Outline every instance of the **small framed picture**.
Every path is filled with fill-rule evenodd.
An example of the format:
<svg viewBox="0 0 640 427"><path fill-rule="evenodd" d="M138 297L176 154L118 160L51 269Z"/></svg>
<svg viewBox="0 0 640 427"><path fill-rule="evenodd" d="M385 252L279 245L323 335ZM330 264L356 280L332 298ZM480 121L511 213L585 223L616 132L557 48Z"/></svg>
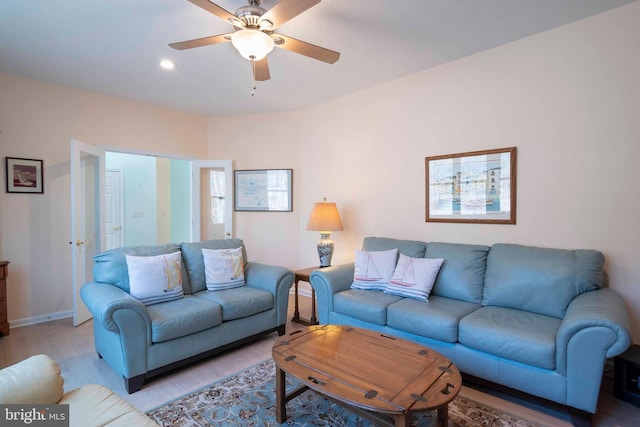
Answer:
<svg viewBox="0 0 640 427"><path fill-rule="evenodd" d="M6 157L6 193L30 193L41 194L44 192L43 177L43 160Z"/></svg>

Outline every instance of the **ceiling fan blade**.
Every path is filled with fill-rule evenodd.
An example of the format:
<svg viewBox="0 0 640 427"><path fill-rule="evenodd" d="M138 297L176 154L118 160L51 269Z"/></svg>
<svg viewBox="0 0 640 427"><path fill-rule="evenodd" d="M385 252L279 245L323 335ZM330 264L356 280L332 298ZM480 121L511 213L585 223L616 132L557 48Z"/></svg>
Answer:
<svg viewBox="0 0 640 427"><path fill-rule="evenodd" d="M282 39L283 43L275 43L276 46L305 56L331 64L337 62L340 56L339 52L334 51L321 47L287 36L280 34L275 34L276 38Z"/></svg>
<svg viewBox="0 0 640 427"><path fill-rule="evenodd" d="M254 61L253 65L254 67L254 77L256 81L265 81L270 79L270 75L267 57L266 57L259 61Z"/></svg>
<svg viewBox="0 0 640 427"><path fill-rule="evenodd" d="M191 40L172 43L168 45L173 48L178 50L182 50L204 46L222 43L230 41L231 34L219 34L221 35L210 36Z"/></svg>
<svg viewBox="0 0 640 427"><path fill-rule="evenodd" d="M262 15L261 19L270 21L273 25L273 28L276 28L303 12L319 3L322 0L280 0L278 3Z"/></svg>
<svg viewBox="0 0 640 427"><path fill-rule="evenodd" d="M228 21L231 19L236 19L236 16L225 9L208 0L187 0L197 6L213 14L226 21Z"/></svg>

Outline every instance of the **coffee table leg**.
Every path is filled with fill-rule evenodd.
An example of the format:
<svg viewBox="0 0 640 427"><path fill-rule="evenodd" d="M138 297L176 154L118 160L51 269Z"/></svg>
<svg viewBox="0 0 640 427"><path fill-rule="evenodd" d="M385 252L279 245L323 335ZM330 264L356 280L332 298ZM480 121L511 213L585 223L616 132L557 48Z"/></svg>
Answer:
<svg viewBox="0 0 640 427"><path fill-rule="evenodd" d="M438 425L442 427L448 427L448 404L438 408L437 412L438 420Z"/></svg>
<svg viewBox="0 0 640 427"><path fill-rule="evenodd" d="M395 427L409 427L410 425L410 413L406 413L398 415L394 415Z"/></svg>
<svg viewBox="0 0 640 427"><path fill-rule="evenodd" d="M281 424L286 421L286 388L285 373L283 370L276 366L276 421Z"/></svg>

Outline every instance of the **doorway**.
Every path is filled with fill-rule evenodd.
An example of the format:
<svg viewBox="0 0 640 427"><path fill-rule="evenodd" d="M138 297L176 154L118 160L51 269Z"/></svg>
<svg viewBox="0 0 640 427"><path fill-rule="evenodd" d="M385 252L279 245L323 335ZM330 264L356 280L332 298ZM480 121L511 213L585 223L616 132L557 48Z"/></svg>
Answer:
<svg viewBox="0 0 640 427"><path fill-rule="evenodd" d="M190 176L190 160L176 159L146 155L107 151L105 157L105 166L113 180L111 190L107 187L105 196L107 228L107 249L125 246L148 245L190 241L191 220L189 213L191 187Z"/></svg>

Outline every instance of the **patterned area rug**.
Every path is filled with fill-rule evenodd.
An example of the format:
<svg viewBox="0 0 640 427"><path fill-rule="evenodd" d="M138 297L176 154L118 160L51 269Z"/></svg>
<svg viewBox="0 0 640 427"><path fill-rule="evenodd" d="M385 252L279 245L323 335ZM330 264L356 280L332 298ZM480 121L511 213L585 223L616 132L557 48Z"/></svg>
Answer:
<svg viewBox="0 0 640 427"><path fill-rule="evenodd" d="M165 404L148 412L149 416L162 426L202 427L207 426L280 426L275 419L275 369L273 361L269 359L244 371L238 373ZM287 403L287 422L282 425L307 427L322 426L343 426L372 427L374 424L357 416L342 406L332 403L315 392L308 390ZM483 427L505 426L528 427L537 425L458 396L449 406L450 426ZM414 415L410 426L421 427L436 426L436 411ZM291 380L287 376L287 389L294 389L300 384Z"/></svg>

